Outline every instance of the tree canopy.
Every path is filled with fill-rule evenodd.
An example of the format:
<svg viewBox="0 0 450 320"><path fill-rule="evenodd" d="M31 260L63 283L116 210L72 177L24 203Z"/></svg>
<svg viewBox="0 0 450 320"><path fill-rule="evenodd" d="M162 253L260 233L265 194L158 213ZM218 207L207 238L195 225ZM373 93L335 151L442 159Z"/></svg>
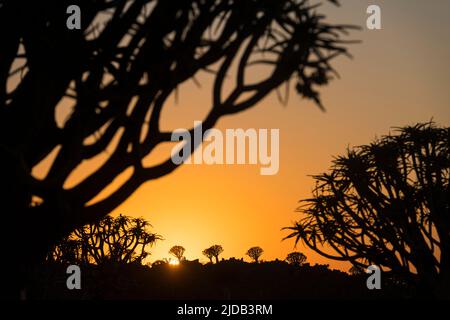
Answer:
<svg viewBox="0 0 450 320"><path fill-rule="evenodd" d="M220 245L214 245L210 247L202 251L204 252L202 252L212 263L212 261L213 256L218 264L219 260L219 255L224 251L222 246Z"/></svg>
<svg viewBox="0 0 450 320"><path fill-rule="evenodd" d="M296 266L300 266L304 264L306 262L307 258L303 253L299 252L292 252L288 254L285 260L290 264Z"/></svg>
<svg viewBox="0 0 450 320"><path fill-rule="evenodd" d="M263 253L264 251L261 247L255 246L256 247L251 247L251 248L247 250L246 255L250 257L256 263L258 263L260 257Z"/></svg>
<svg viewBox="0 0 450 320"><path fill-rule="evenodd" d="M346 155L336 158L330 171L314 177L316 184L312 198L304 200L298 210L304 217L293 226L286 229L293 231L287 238L294 238L325 257L337 260L349 261L357 267L364 268L372 264L378 265L385 271L413 282L417 282L425 288L439 290L449 286L450 262L450 128L437 126L432 122L397 129L396 133L377 139L373 143L348 150Z"/></svg>
<svg viewBox="0 0 450 320"><path fill-rule="evenodd" d="M47 257L47 261L72 264L94 264L99 265L107 263L135 263L142 264L144 259L149 255L148 248L155 244L156 241L162 239L160 235L150 232L148 222L141 218L133 218L121 215L115 218L108 216L96 223L87 225L76 229L72 234L65 238L56 245Z"/></svg>
<svg viewBox="0 0 450 320"><path fill-rule="evenodd" d="M184 259L184 255L185 249L183 246L177 245L170 248L169 253L173 255L173 256L177 258L178 262L180 262Z"/></svg>

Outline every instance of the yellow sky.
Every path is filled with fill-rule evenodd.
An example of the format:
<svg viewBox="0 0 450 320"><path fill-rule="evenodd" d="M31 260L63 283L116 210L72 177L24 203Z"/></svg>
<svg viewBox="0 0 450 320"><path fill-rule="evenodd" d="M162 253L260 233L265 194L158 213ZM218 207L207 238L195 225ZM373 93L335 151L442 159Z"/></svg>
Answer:
<svg viewBox="0 0 450 320"><path fill-rule="evenodd" d="M327 112L323 113L311 103L292 95L287 106L281 106L274 94L249 111L222 119L217 128L280 128L280 172L274 176L260 176L259 166L241 165L184 165L172 174L145 184L113 213L146 218L165 239L152 249L151 260L169 257L168 251L173 244L185 246L187 258L206 260L201 254L203 249L214 244L221 244L225 250L222 257L243 257L249 247L259 245L265 250L263 259L285 258L295 245L292 240L280 241L287 233L280 230L299 217L294 211L298 200L309 197L314 184L309 175L320 173L328 168L334 155L342 154L348 146L368 143L377 135L387 134L390 128L434 119L440 125L450 125L449 69L450 47L447 40L450 21L447 17L450 7L450 1L438 0L431 2L413 0L379 1L345 0L341 9L325 8L331 20L335 21L364 25L366 16L365 11L369 4L381 4L383 30L354 32L351 38L363 40L363 44L353 45L350 50L356 59L339 58L334 65L343 77L321 91ZM168 128L191 127L194 120L201 120L210 103L210 77L200 77L202 87L198 88L191 82L181 87L177 104L171 102L164 111L162 124ZM329 263L333 267L347 269L347 265L322 258L300 245L297 249L304 252L312 263ZM84 164L73 176L74 182L92 169L92 164ZM43 173L45 165L34 169L36 176ZM168 150L163 148L155 154L156 158Z"/></svg>

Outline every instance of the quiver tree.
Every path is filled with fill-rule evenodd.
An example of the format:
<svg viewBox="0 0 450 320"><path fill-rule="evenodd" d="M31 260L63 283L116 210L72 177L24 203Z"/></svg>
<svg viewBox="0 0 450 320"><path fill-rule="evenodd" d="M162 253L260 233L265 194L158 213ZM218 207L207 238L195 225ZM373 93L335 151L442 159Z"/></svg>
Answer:
<svg viewBox="0 0 450 320"><path fill-rule="evenodd" d="M177 258L178 262L181 262L184 258L184 256L185 248L181 246L177 245L175 246L174 246L169 250L169 254L170 254Z"/></svg>
<svg viewBox="0 0 450 320"><path fill-rule="evenodd" d="M149 166L144 159L158 146L171 140L171 131L161 124L160 116L166 109L167 101L181 85L202 75L209 75L212 83L210 111L203 120L203 131L212 128L220 118L249 109L282 85L294 82L297 94L321 104L317 88L328 83L334 71L329 63L336 57L347 52L340 35L348 30L348 26L327 24L311 3L305 0L197 0L183 1L149 0L89 0L33 1L3 1L0 7L0 29L3 33L0 49L0 156L4 162L1 189L3 210L11 215L5 223L13 231L3 235L5 243L17 238L7 255L16 256L15 263L26 264L43 257L51 246L78 227L97 221L115 209L146 181L157 179L174 171L179 165L172 162L169 153L163 162ZM81 30L67 30L66 25L66 8L74 3L81 7ZM95 167L87 176L70 179L81 163ZM43 176L35 176L33 170L43 163L48 167ZM115 179L120 186L98 196ZM263 72L255 72L249 81L248 74L254 67ZM17 256L15 252L27 252L26 256ZM18 228L25 231L16 237Z"/></svg>
<svg viewBox="0 0 450 320"><path fill-rule="evenodd" d="M258 263L260 257L263 253L264 251L261 247L255 246L257 247L251 247L246 253L246 255L250 257L255 263Z"/></svg>
<svg viewBox="0 0 450 320"><path fill-rule="evenodd" d="M219 261L219 256L224 250L222 246L220 245L213 245L211 248L214 258L215 256L216 263L220 262Z"/></svg>
<svg viewBox="0 0 450 320"><path fill-rule="evenodd" d="M303 253L299 252L292 252L288 254L285 260L290 264L294 266L300 266L304 264L306 262L307 258Z"/></svg>
<svg viewBox="0 0 450 320"><path fill-rule="evenodd" d="M202 252L203 255L209 259L210 263L214 262L213 261L212 258L213 260L214 255L211 249L211 247L204 249Z"/></svg>
<svg viewBox="0 0 450 320"><path fill-rule="evenodd" d="M212 263L212 258L214 257L217 264L219 261L219 256L224 250L222 246L220 245L214 245L210 247L202 251L204 252L202 252Z"/></svg>
<svg viewBox="0 0 450 320"><path fill-rule="evenodd" d="M418 284L420 289L429 291L435 289L438 295L444 290L448 295L450 266L450 191L449 187L450 165L450 128L436 127L434 123L427 123L397 129L397 134L385 136L369 145L362 146L348 150L347 154L336 159L330 171L314 177L316 184L312 198L304 200L302 206L298 210L304 217L292 227L286 228L293 231L287 238L296 237L296 243L300 241L311 249L328 258L343 261L349 261L358 268L365 268L372 264L378 265L383 270L410 282Z"/></svg>
<svg viewBox="0 0 450 320"><path fill-rule="evenodd" d="M162 240L161 236L149 231L150 225L144 219L138 218L132 218L121 215L115 218L108 216L96 223L87 225L76 229L72 234L62 240L47 256L47 260L63 263L88 264L95 264L99 265L107 263L137 263L142 264L143 260L149 255L148 248L152 246L158 240Z"/></svg>

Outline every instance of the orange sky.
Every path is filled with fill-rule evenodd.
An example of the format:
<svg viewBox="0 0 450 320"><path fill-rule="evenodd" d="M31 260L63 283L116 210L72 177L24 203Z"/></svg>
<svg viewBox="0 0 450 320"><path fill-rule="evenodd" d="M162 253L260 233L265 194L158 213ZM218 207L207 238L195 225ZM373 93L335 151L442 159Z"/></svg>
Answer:
<svg viewBox="0 0 450 320"><path fill-rule="evenodd" d="M274 94L249 111L222 119L217 128L280 128L280 172L274 176L260 176L259 166L243 165L184 165L172 174L144 185L113 213L146 218L165 239L152 249L151 261L169 256L168 251L173 244L185 246L187 259L207 260L201 254L203 249L214 244L221 244L225 250L222 257L243 257L249 247L257 245L266 250L262 259L284 258L293 249L294 241L280 241L287 233L280 230L299 217L294 211L298 200L308 197L315 182L308 176L324 171L329 167L333 156L344 153L347 146L369 143L377 135L387 134L390 128L434 119L440 125L450 125L449 69L450 47L448 40L450 1L436 0L432 2L413 0L380 1L344 0L342 9L334 9L328 6L325 11L332 21L365 25L365 10L369 4L381 4L383 30L354 32L351 38L363 40L363 44L353 45L350 50L356 59L341 58L334 63L342 77L321 90L327 112L323 113L310 102L291 94L288 105L282 107ZM177 105L172 99L166 107L162 121L163 128L191 127L194 120L201 120L210 105L210 76L200 76L201 88L190 82L181 87ZM327 260L301 246L296 249L304 252L312 263L328 263L335 268L348 269L348 265ZM92 170L102 160L100 156L92 162L83 164L72 176L69 186ZM48 166L45 162L32 171L37 176L43 176ZM169 151L168 147L159 149L149 162L155 161Z"/></svg>

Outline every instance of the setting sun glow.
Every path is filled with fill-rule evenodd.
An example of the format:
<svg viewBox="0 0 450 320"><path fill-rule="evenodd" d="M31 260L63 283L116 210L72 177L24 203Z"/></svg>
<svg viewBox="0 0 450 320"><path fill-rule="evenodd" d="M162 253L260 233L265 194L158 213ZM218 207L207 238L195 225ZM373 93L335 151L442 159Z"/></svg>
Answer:
<svg viewBox="0 0 450 320"><path fill-rule="evenodd" d="M169 264L172 266L178 266L180 264L178 260L172 259L169 261Z"/></svg>

